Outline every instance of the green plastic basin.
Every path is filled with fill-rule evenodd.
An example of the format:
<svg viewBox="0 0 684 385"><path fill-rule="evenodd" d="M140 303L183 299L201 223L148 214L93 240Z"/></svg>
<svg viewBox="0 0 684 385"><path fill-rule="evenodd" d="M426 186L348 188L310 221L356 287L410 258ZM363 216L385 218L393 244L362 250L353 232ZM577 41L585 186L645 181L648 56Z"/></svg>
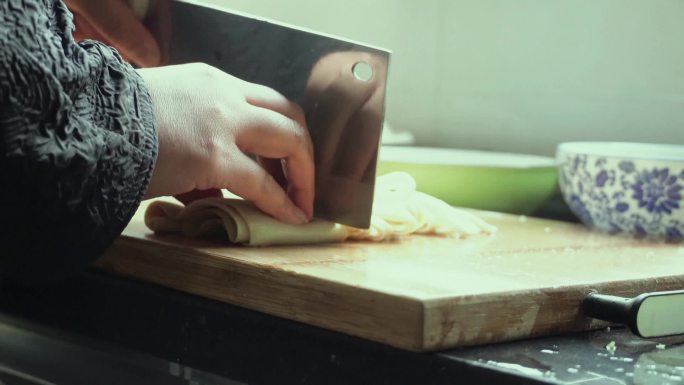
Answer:
<svg viewBox="0 0 684 385"><path fill-rule="evenodd" d="M418 190L439 198L455 206L518 214L530 214L545 204L557 191L557 166L554 158L530 155L440 148L383 146L379 153L378 175L396 171L405 171L416 180Z"/></svg>

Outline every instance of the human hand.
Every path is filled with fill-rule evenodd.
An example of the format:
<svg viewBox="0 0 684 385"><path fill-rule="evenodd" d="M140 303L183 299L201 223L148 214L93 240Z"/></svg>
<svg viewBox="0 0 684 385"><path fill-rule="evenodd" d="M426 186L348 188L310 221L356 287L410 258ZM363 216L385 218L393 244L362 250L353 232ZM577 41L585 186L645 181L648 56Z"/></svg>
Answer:
<svg viewBox="0 0 684 385"><path fill-rule="evenodd" d="M167 195L179 195L196 189L203 190L224 188L252 202L263 211L282 221L299 224L307 221L313 214L314 176L313 149L301 108L270 88L243 81L205 64L180 65L138 70L150 89L158 125L159 153L146 198ZM288 186L284 190L270 173L245 153L279 160Z"/></svg>
<svg viewBox="0 0 684 385"><path fill-rule="evenodd" d="M64 0L74 15L75 28L74 38L78 40L87 39L93 39L115 47L125 60L131 61L142 67L158 66L165 62L168 50L170 31L170 20L168 4L168 0L136 0L135 4L140 4L143 14L137 15L127 0Z"/></svg>

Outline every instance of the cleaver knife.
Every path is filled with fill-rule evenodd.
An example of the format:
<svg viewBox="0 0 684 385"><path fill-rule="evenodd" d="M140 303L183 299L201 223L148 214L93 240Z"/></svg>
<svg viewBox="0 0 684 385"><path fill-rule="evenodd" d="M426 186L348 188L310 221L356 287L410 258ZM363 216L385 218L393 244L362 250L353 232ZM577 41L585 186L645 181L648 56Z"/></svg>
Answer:
<svg viewBox="0 0 684 385"><path fill-rule="evenodd" d="M244 80L273 88L302 107L313 144L316 173L316 189L314 207L314 217L360 228L369 228L373 198L378 149L384 119L386 84L390 53L386 50L283 24L191 0L173 0L170 4L170 35L168 64L204 62Z"/></svg>

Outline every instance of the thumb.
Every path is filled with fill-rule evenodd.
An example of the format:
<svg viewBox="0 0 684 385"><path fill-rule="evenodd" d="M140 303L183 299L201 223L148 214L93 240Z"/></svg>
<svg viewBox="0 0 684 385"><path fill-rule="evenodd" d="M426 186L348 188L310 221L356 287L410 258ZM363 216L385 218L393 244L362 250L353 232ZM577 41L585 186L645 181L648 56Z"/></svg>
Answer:
<svg viewBox="0 0 684 385"><path fill-rule="evenodd" d="M77 1L71 7L82 16L107 40L125 56L142 67L154 66L160 64L160 48L152 35L137 18L132 10L123 2L119 0L104 0L102 1Z"/></svg>

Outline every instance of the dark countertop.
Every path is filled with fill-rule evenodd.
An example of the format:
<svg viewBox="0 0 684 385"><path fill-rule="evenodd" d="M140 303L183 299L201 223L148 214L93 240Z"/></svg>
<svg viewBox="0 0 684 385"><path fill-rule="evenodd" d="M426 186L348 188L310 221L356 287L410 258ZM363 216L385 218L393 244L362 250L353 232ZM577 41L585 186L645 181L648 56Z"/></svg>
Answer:
<svg viewBox="0 0 684 385"><path fill-rule="evenodd" d="M621 328L460 349L437 353L413 353L291 321L148 284L96 272L87 272L61 286L40 290L3 289L0 293L0 384L48 383L77 385L136 384L191 384L195 385L254 384L569 384L672 384L684 382L684 337L644 340ZM604 346L615 340L616 350L612 354ZM45 381L28 382L27 374Z"/></svg>

